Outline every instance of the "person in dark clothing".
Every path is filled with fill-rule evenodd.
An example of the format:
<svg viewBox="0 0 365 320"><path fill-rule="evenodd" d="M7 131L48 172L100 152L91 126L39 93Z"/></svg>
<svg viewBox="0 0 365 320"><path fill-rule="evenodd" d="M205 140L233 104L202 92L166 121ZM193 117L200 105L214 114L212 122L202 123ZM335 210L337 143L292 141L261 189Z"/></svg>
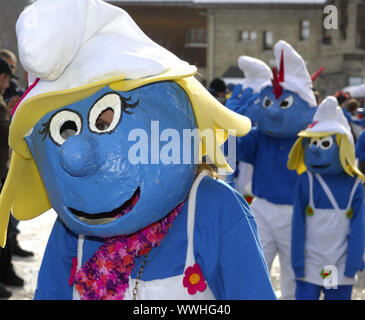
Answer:
<svg viewBox="0 0 365 320"><path fill-rule="evenodd" d="M22 95L24 94L25 90L19 86L17 82L13 79L18 79L14 74L16 71L17 63L17 59L15 54L11 51L7 49L2 49L0 52L0 59L5 60L8 64L10 68L13 75L8 86L3 95L4 101L6 102L10 115L15 105L18 103L18 102ZM17 226L19 222L12 215L10 218L10 226L9 232L13 239L12 244L12 253L18 256L23 257L30 257L34 255L33 252L27 251L21 248L17 240L17 236L19 233Z"/></svg>
<svg viewBox="0 0 365 320"><path fill-rule="evenodd" d="M24 89L20 87L15 79L17 79L17 77L12 77L9 84L8 88L4 91L3 97L5 101L8 105L11 110L19 100L22 95L24 91ZM7 49L4 49L0 50L0 58L7 62L13 74L14 75L16 71L17 63L17 59L14 53L11 51Z"/></svg>
<svg viewBox="0 0 365 320"><path fill-rule="evenodd" d="M220 102L224 105L226 101L226 86L225 82L221 79L220 78L216 78L212 80L209 86L208 91Z"/></svg>
<svg viewBox="0 0 365 320"><path fill-rule="evenodd" d="M11 78L14 77L10 67L6 61L0 59L0 175L1 189L5 181L8 172L9 152L8 140L10 121L10 115L8 105L4 100L3 95L5 91L9 86ZM14 270L11 262L12 252L12 236L10 231L11 225L9 223L7 239L8 240L7 244L0 252L0 298L8 298L11 296L11 292L7 290L5 286L15 286L20 287L24 285L24 280L17 276Z"/></svg>

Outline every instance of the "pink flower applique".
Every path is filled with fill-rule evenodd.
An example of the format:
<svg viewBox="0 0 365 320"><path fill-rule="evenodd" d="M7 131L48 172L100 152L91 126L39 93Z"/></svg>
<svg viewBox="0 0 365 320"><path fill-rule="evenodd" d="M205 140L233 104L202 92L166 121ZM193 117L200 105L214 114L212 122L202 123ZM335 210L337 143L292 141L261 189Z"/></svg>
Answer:
<svg viewBox="0 0 365 320"><path fill-rule="evenodd" d="M198 291L202 292L206 290L207 286L205 279L201 271L199 264L195 263L192 267L188 267L185 271L185 276L183 279L183 286L187 288L188 294L193 295Z"/></svg>

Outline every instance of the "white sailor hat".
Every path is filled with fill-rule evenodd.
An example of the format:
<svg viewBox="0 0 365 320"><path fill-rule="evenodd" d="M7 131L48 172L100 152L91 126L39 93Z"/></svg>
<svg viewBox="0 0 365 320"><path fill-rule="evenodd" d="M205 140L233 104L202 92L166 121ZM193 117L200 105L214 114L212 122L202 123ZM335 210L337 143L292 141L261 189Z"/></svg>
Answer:
<svg viewBox="0 0 365 320"><path fill-rule="evenodd" d="M318 134L327 134L329 133L334 134L338 133L342 135L346 135L350 143L354 146L354 139L348 122L343 112L342 108L338 106L337 99L333 96L328 96L322 101L315 114L313 118L313 122L309 125L307 129L299 133L298 136L307 137L318 136Z"/></svg>

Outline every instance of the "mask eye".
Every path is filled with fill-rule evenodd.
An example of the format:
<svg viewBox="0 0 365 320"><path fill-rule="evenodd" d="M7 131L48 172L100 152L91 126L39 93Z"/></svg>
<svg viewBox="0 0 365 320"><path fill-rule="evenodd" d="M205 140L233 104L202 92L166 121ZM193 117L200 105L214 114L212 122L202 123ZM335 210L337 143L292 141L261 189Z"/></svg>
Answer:
<svg viewBox="0 0 365 320"><path fill-rule="evenodd" d="M71 136L80 134L82 126L82 121L80 115L73 111L67 110L63 110L55 114L54 114L50 121L49 126L49 135L56 145L61 145Z"/></svg>
<svg viewBox="0 0 365 320"><path fill-rule="evenodd" d="M321 149L326 150L328 150L333 144L333 139L330 135L330 137L326 137L321 139L320 141L320 145Z"/></svg>
<svg viewBox="0 0 365 320"><path fill-rule="evenodd" d="M293 103L294 99L292 95L289 96L282 100L280 104L280 108L285 109L287 109L291 107Z"/></svg>
<svg viewBox="0 0 365 320"><path fill-rule="evenodd" d="M262 105L264 108L268 108L273 105L274 102L266 96L265 97L263 101Z"/></svg>
<svg viewBox="0 0 365 320"><path fill-rule="evenodd" d="M100 98L92 107L89 112L89 127L92 132L100 134L111 133L115 128L118 124L121 118L122 112L121 100L119 95L115 93L108 93Z"/></svg>
<svg viewBox="0 0 365 320"><path fill-rule="evenodd" d="M309 144L309 148L311 148L313 146L318 146L319 140L318 138L311 138Z"/></svg>

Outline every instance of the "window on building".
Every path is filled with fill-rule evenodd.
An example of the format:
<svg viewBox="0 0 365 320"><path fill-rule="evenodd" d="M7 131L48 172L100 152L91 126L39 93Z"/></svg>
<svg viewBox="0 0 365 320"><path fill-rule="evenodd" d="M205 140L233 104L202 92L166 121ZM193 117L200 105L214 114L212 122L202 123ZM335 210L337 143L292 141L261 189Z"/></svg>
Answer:
<svg viewBox="0 0 365 320"><path fill-rule="evenodd" d="M258 40L257 39L257 32L255 31L251 31L243 30L245 31L240 31L239 36L239 40L243 42L254 41Z"/></svg>
<svg viewBox="0 0 365 320"><path fill-rule="evenodd" d="M249 31L241 31L240 36L240 40L243 41L248 41L249 39Z"/></svg>
<svg viewBox="0 0 365 320"><path fill-rule="evenodd" d="M271 50L273 46L273 32L271 31L264 31L263 36L263 41L264 39L263 45L263 49L266 50Z"/></svg>
<svg viewBox="0 0 365 320"><path fill-rule="evenodd" d="M206 31L205 29L193 28L192 29L188 29L186 33L186 41L185 45L187 46L196 47L206 47Z"/></svg>
<svg viewBox="0 0 365 320"><path fill-rule="evenodd" d="M302 20L300 23L300 40L304 41L309 39L310 37L310 21L308 20Z"/></svg>
<svg viewBox="0 0 365 320"><path fill-rule="evenodd" d="M257 32L255 31L251 31L250 34L251 41L256 41L257 39Z"/></svg>
<svg viewBox="0 0 365 320"><path fill-rule="evenodd" d="M324 29L326 28L323 28L322 35L322 43L326 45L328 45L332 44L332 36L330 30Z"/></svg>

